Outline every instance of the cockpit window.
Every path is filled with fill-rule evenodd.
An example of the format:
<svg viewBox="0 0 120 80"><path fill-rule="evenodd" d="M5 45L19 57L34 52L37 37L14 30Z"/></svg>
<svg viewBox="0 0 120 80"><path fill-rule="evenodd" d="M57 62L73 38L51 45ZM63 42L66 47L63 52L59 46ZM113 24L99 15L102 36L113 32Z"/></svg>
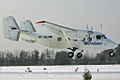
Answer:
<svg viewBox="0 0 120 80"><path fill-rule="evenodd" d="M107 39L108 38L104 35L102 35L103 39Z"/></svg>
<svg viewBox="0 0 120 80"><path fill-rule="evenodd" d="M102 36L100 35L96 35L96 39L99 39L100 40Z"/></svg>
<svg viewBox="0 0 120 80"><path fill-rule="evenodd" d="M96 39L100 40L101 39L106 39L108 38L104 35L96 35Z"/></svg>

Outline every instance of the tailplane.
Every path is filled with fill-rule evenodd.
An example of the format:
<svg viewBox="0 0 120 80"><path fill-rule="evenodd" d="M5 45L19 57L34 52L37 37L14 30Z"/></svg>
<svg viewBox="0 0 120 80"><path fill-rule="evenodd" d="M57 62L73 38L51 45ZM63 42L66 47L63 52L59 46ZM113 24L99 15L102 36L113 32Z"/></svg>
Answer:
<svg viewBox="0 0 120 80"><path fill-rule="evenodd" d="M20 31L21 31L16 21L13 16L7 16L9 17L5 17L3 18L4 30L4 37L11 40L18 41L20 36Z"/></svg>
<svg viewBox="0 0 120 80"><path fill-rule="evenodd" d="M25 20L27 21L22 21L21 24L20 28L21 26L21 30L23 30L31 32L36 32L36 31L31 21L29 20Z"/></svg>

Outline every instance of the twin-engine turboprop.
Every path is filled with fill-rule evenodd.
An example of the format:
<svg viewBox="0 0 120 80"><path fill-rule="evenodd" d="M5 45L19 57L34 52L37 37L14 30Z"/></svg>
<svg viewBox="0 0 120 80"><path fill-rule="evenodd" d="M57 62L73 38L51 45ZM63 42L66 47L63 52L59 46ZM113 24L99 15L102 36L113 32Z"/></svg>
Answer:
<svg viewBox="0 0 120 80"><path fill-rule="evenodd" d="M49 35L46 31L46 33L42 33L38 34L35 29L33 25L30 20L23 21L21 25L21 29L18 25L13 16L10 16L3 18L4 28L4 37L11 40L18 41L20 38L25 41L33 43L40 43L47 46L51 48L58 49L67 49L72 50L68 53L68 57L71 58L76 54L73 54L77 51L78 53L75 55L79 58L81 58L83 55L83 51L90 51L99 50L103 51L109 49L113 49L113 52L110 53L110 56L113 57L115 55L114 50L115 47L117 47L117 44L109 39L103 34L99 32L97 32L90 30L80 30L67 27L56 24L46 21L39 21L35 24L40 24L40 26L48 27L46 28L50 31Z"/></svg>

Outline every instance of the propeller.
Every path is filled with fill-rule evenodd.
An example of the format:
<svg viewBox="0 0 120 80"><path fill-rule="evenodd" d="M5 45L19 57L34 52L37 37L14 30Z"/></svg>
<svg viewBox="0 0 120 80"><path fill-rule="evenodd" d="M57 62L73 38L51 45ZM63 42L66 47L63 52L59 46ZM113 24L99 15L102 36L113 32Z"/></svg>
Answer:
<svg viewBox="0 0 120 80"><path fill-rule="evenodd" d="M93 26L92 26L90 31L87 23L86 27L88 31L87 30L88 35L88 39L87 37L88 42L91 42L92 41L91 34L93 34Z"/></svg>

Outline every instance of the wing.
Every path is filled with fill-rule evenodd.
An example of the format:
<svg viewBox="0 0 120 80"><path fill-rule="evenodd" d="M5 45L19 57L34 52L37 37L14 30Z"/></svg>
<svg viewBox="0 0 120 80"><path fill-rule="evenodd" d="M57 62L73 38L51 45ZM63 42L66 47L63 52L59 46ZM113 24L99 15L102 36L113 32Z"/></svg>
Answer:
<svg viewBox="0 0 120 80"><path fill-rule="evenodd" d="M38 24L42 24L42 26L46 26L48 29L49 30L54 33L62 36L65 38L67 43L71 49L74 47L74 45L73 47L69 40L69 36L66 34L70 33L74 33L77 34L76 31L78 30L67 27L56 24L46 21L40 21L36 23Z"/></svg>
<svg viewBox="0 0 120 80"><path fill-rule="evenodd" d="M75 29L63 26L56 24L46 21L40 21L36 23L39 24L40 24L41 22L42 26L46 26L50 31L55 33L58 34L59 34L64 31L66 33L73 32L77 30Z"/></svg>

